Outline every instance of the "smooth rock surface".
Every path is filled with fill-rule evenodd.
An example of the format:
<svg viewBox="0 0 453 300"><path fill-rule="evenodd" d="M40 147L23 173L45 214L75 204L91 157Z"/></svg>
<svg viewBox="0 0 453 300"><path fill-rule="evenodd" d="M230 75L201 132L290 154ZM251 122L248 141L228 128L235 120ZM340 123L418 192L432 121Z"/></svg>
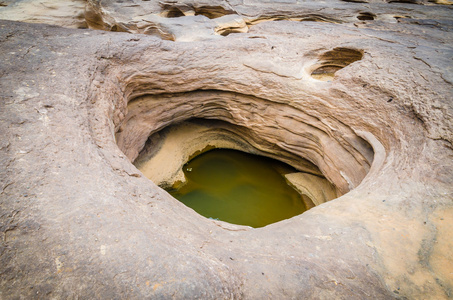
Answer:
<svg viewBox="0 0 453 300"><path fill-rule="evenodd" d="M118 1L87 1L83 17L90 28L127 32L110 32L88 29L69 29L48 25L0 21L0 216L0 298L179 299L447 299L453 296L453 212L452 31L451 6L425 1L400 2L370 1L363 3L340 1L186 1L175 2L133 1L134 5ZM254 148L297 166L298 157L317 165L342 196L292 218L257 229L206 219L177 201L142 175L131 162L139 155L149 136L177 123L195 117L231 123ZM213 23L220 14L240 16L247 24L247 32L220 35ZM175 8L183 13L181 23L158 23L149 25L148 35L137 26L137 18L151 14L164 18L181 15ZM315 80L311 75L315 67L340 64L331 81ZM363 57L345 66L332 58L332 52L346 57L357 50ZM205 18L199 37L185 27ZM5 12L15 7L12 1L1 1L0 16L5 19ZM49 23L76 28L74 21L53 19ZM309 18L323 22L280 20L271 19ZM34 10L21 20L28 21Z"/></svg>

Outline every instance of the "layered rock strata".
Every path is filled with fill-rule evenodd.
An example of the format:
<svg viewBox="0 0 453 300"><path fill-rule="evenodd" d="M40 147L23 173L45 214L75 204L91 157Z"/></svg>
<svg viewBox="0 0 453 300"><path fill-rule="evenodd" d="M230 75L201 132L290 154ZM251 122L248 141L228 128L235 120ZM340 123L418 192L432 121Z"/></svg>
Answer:
<svg viewBox="0 0 453 300"><path fill-rule="evenodd" d="M170 126L150 136L145 146L134 164L144 175L160 187L168 189L178 189L187 182L182 167L193 158L207 151L217 148L233 149L259 155L273 156L276 160L282 157L261 151L250 144L251 137L242 129L225 122L203 120L197 119ZM301 172L286 174L285 177L289 185L293 186L304 198L305 205L310 208L338 197L336 188L325 178L320 170L312 163L300 157L294 160L294 164L298 166Z"/></svg>
<svg viewBox="0 0 453 300"><path fill-rule="evenodd" d="M242 136L241 140L246 141L253 147L273 158L277 158L301 170L305 170L308 163L302 158L306 158L320 168L321 172L333 183L342 194L357 186L369 170L374 154L371 146L352 129L332 118L324 120L318 115L313 116L304 112L302 108L303 104L292 100L290 104L285 101L272 103L268 100L242 94L220 91L196 91L188 93L173 93L168 95L148 96L136 100L128 106L128 114L120 127L116 136L117 143L122 151L133 161L144 146L149 136L167 126L192 118L215 119L231 123L239 127L233 131ZM372 135L360 132L365 139L369 138L378 143ZM340 136L333 136L332 127L344 134ZM199 151L206 146L202 146L195 150Z"/></svg>
<svg viewBox="0 0 453 300"><path fill-rule="evenodd" d="M118 1L87 2L101 30L75 29L0 20L0 107L0 242L0 298L141 298L265 299L270 298L339 299L447 299L452 297L452 229L453 225L452 132L451 7L430 2L401 3L328 1L324 3L285 1L276 8L271 2L245 1L212 2L211 19L206 14L206 2L166 2L144 1L134 7ZM289 162L301 171L316 165L342 196L285 221L257 229L206 219L177 201L142 174L132 163L146 145L146 140L172 125L195 118L222 123L244 147ZM291 21L246 22L248 32L191 36L177 23L166 23L169 30L152 36L131 30L139 11L185 22L199 24L214 30L211 21L220 14L260 19L300 18L307 13L336 22ZM13 8L11 1L3 1L2 12ZM130 32L106 32L120 25ZM94 23L84 12L87 27ZM342 54L343 59L333 61L333 54Z"/></svg>

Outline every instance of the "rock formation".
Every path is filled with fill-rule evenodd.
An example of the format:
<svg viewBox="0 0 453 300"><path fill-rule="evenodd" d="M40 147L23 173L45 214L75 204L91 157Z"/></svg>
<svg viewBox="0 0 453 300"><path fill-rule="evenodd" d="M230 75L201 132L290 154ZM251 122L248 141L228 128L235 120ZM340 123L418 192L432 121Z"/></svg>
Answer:
<svg viewBox="0 0 453 300"><path fill-rule="evenodd" d="M0 1L0 32L0 165L0 299L32 298L281 299L447 299L453 297L453 158L452 83L453 26L451 1L301 1L297 0L163 1L6 1ZM308 173L324 176L336 189L338 198L313 208L299 216L257 229L206 219L182 204L148 179L131 163L171 142L165 133L189 123L194 125L197 141L178 146L172 177L189 156L213 143L276 158Z"/></svg>

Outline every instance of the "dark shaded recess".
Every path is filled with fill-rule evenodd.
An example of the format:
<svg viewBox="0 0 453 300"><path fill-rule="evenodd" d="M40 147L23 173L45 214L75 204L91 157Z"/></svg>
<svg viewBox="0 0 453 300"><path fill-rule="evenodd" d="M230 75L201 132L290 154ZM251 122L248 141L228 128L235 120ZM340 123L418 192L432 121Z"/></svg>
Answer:
<svg viewBox="0 0 453 300"><path fill-rule="evenodd" d="M291 19L289 18L291 17L283 16L278 16L274 17L269 17L270 20L275 19L272 21L283 21Z"/></svg>
<svg viewBox="0 0 453 300"><path fill-rule="evenodd" d="M340 0L344 2L357 3L368 3L368 1L358 0Z"/></svg>
<svg viewBox="0 0 453 300"><path fill-rule="evenodd" d="M356 143L352 143L354 148L366 159L368 163L370 168L374 160L374 157L375 153L373 148L367 141L362 138L357 136L357 141Z"/></svg>
<svg viewBox="0 0 453 300"><path fill-rule="evenodd" d="M15 2L19 2L21 1L13 0L3 0L1 1L0 2L0 7L5 7L11 5L9 4L14 4Z"/></svg>
<svg viewBox="0 0 453 300"><path fill-rule="evenodd" d="M330 65L325 65L327 66L323 66L319 68L318 68L312 72L312 75L319 75L328 74L332 74L341 69L342 69L342 67Z"/></svg>
<svg viewBox="0 0 453 300"><path fill-rule="evenodd" d="M320 15L312 14L308 14L310 15L302 16L301 18L301 22L304 21L320 22L337 23L342 23L338 20L337 20Z"/></svg>
<svg viewBox="0 0 453 300"><path fill-rule="evenodd" d="M173 7L169 9L166 16L168 18L175 18L185 16L183 12L179 9L177 7Z"/></svg>
<svg viewBox="0 0 453 300"><path fill-rule="evenodd" d="M220 35L225 36L227 36L232 33L244 33L238 29L230 28L228 28L220 32Z"/></svg>
<svg viewBox="0 0 453 300"><path fill-rule="evenodd" d="M110 31L117 32L129 32L127 28L117 24L116 24L114 25L113 25L111 29L110 30Z"/></svg>
<svg viewBox="0 0 453 300"><path fill-rule="evenodd" d="M410 16L394 16L395 20L396 19L399 23L401 19L412 19L412 17Z"/></svg>
<svg viewBox="0 0 453 300"><path fill-rule="evenodd" d="M402 3L415 4L419 4L420 2L416 0L389 0L388 3Z"/></svg>
<svg viewBox="0 0 453 300"><path fill-rule="evenodd" d="M358 50L346 48L336 48L321 55L320 59L323 65L330 65L339 67L343 68L352 63L359 60L363 58L363 53Z"/></svg>
<svg viewBox="0 0 453 300"><path fill-rule="evenodd" d="M322 15L314 14L307 14L307 15L300 16L302 15L286 16L269 16L262 18L260 18L260 20L265 19L269 19L275 21L283 21L293 19L300 19L301 22L308 21L317 22L338 23L342 23L341 21L336 19L327 17Z"/></svg>
<svg viewBox="0 0 453 300"><path fill-rule="evenodd" d="M357 17L358 20L365 21L370 21L375 19L376 15L373 14L368 12L364 12L360 13Z"/></svg>
<svg viewBox="0 0 453 300"><path fill-rule="evenodd" d="M327 52L326 52L320 56L319 61L321 66L313 71L310 75L332 74L352 63L359 60L363 58L363 53L358 50L346 48L336 48Z"/></svg>
<svg viewBox="0 0 453 300"><path fill-rule="evenodd" d="M235 14L236 12L232 10L226 9L220 6L200 6L202 7L195 8L195 15L202 15L208 17L209 19L213 19L221 17L227 15L231 14Z"/></svg>
<svg viewBox="0 0 453 300"><path fill-rule="evenodd" d="M89 28L86 22L83 22L82 24L77 27L77 29L88 29Z"/></svg>
<svg viewBox="0 0 453 300"><path fill-rule="evenodd" d="M100 14L96 13L93 9L86 9L85 12L85 19L91 29L104 30L109 30L105 28L104 22Z"/></svg>

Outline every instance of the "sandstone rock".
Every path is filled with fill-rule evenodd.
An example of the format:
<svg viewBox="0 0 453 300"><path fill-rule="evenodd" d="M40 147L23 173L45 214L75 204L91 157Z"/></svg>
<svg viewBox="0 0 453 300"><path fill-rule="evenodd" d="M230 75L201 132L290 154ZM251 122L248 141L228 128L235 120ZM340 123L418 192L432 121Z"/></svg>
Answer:
<svg viewBox="0 0 453 300"><path fill-rule="evenodd" d="M298 190L300 194L309 197L313 202L315 206L329 201L336 198L337 196L335 188L325 179L321 179L317 176L301 172L299 173L293 173L285 175L286 179Z"/></svg>
<svg viewBox="0 0 453 300"><path fill-rule="evenodd" d="M140 298L349 299L447 299L452 297L453 162L452 157L452 27L450 6L420 0L407 3L332 1L321 2L281 1L186 1L173 2L141 1L134 2L88 1L84 15L88 27L102 30L78 29L0 20L0 137L0 275L0 298ZM132 164L146 145L148 138L195 118L223 124L214 128L228 129L235 145L281 159L302 170L314 164L342 195L293 218L257 229L206 219L177 201L149 180ZM152 18L163 33L146 35L137 28L138 18ZM77 19L54 17L44 21L68 27L79 27ZM313 71L330 65L333 69L327 82L313 78ZM17 4L4 0L0 10L1 18ZM216 27L231 21L231 33L223 37ZM199 21L201 38L187 29ZM36 20L33 11L16 18L25 21ZM71 13L60 7L54 15ZM247 24L247 31L242 29L239 17ZM21 1L16 5L36 4L30 1ZM164 39L172 33L175 41Z"/></svg>

